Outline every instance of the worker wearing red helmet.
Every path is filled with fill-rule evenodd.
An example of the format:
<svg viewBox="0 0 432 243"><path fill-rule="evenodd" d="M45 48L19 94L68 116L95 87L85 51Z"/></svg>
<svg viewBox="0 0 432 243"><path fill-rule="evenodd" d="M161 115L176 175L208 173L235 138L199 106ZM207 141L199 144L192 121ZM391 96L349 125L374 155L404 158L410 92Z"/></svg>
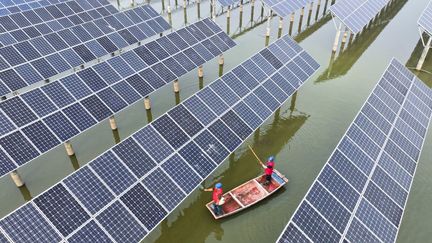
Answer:
<svg viewBox="0 0 432 243"><path fill-rule="evenodd" d="M266 180L264 183L264 185L268 185L270 184L272 179L272 175L275 163L274 160L275 159L274 156L270 156L267 161L265 170L264 171L265 176Z"/></svg>

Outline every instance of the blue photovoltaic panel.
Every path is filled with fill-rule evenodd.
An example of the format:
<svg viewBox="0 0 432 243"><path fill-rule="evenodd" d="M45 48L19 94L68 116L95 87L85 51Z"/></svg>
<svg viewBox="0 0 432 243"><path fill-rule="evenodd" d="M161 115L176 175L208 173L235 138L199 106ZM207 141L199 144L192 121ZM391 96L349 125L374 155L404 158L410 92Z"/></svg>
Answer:
<svg viewBox="0 0 432 243"><path fill-rule="evenodd" d="M107 54L118 50L124 47L145 39L157 33L167 30L169 26L163 18L158 15L152 17L145 12L154 12L148 4L137 8L119 12L115 10L114 14L107 17L101 15L94 18L90 17L82 20L83 15L65 17L60 20L64 21L70 18L79 19L79 22L68 25L64 28L55 20L48 22L53 29L54 22L58 27L53 30L59 32L53 33L47 32L41 33L33 38L27 38L20 40L8 41L7 44L1 41L10 33L0 33L0 54L5 60L6 67L1 69L0 76L3 82L8 88L0 94L3 95L51 77L77 66L94 60ZM148 24L146 28L150 28L155 30L150 34L146 34L138 26L143 23L149 22L157 20L158 24L152 27ZM129 19L130 13L140 13L140 16L133 21ZM97 83L89 83L83 78L86 83L93 89L100 89ZM104 0L100 0L109 5L97 9L114 8ZM107 31L101 32L104 26L112 26ZM12 70L16 70L20 76L11 73ZM136 39L133 34L140 36L140 39ZM55 50L47 50L52 45ZM91 68L80 72L92 71ZM95 75L87 76L96 79ZM98 24L101 20L105 24Z"/></svg>
<svg viewBox="0 0 432 243"><path fill-rule="evenodd" d="M389 0L342 0L338 1L330 7L330 11L346 26L350 29L352 33L357 34L388 4Z"/></svg>
<svg viewBox="0 0 432 243"><path fill-rule="evenodd" d="M118 242L137 242L145 236L147 232L129 212L123 204L118 201L116 201L106 209L99 214L96 219L114 240Z"/></svg>
<svg viewBox="0 0 432 243"><path fill-rule="evenodd" d="M114 197L108 189L104 185L88 167L86 167L64 180L65 185L78 199L90 212L95 213L108 204Z"/></svg>
<svg viewBox="0 0 432 243"><path fill-rule="evenodd" d="M175 31L161 38L127 52L121 54L113 58L51 83L0 103L0 118L4 111L3 137L21 128L20 133L36 122L41 121L50 128L46 136L58 137L61 143L66 140L102 121L148 95L155 90L179 78L174 74L179 67L190 70L189 65L193 68L198 67L190 61L186 55L182 55L188 63L177 63L169 54L181 54L184 49L179 49L175 52L168 53L164 51L165 46L157 43L162 39L170 42L169 38L175 35L172 45L177 47L182 38ZM170 117L176 119L179 125L180 133L184 130L187 136L193 136L204 127L202 123L205 119L212 119L212 112L203 110L207 106L199 101L194 102L191 98L185 105L170 112ZM204 41L210 41L210 38L223 35L224 42L231 43L231 39L217 26L208 19L205 19L182 29L183 37L193 38L199 31L200 41L192 46L186 45L185 49L193 50L197 45ZM142 138L137 138L143 147L149 150L149 154L157 161L161 161L160 155L164 156L171 151L162 138L158 139L154 135L155 141L146 141ZM170 131L157 126L158 122L154 122L154 126L165 139L172 138L169 142L176 148L181 144L181 140L170 134ZM35 136L30 139L41 152L45 152L55 147L56 143L52 142L41 145L35 139L44 142L42 138ZM142 65L147 58L136 53L151 53L153 50L156 63L151 66ZM18 148L5 148L6 152L19 155L14 151L30 145L27 143L17 143ZM38 156L34 153L30 153L29 157L24 155L19 164L24 160L28 161ZM165 151L154 149L148 149L152 146L166 147ZM212 53L213 57L223 53L219 49ZM8 161L1 162L6 164L2 168L11 168ZM197 56L203 51L197 50ZM194 105L197 109L189 109ZM7 172L2 170L1 176ZM170 59L174 62L164 62ZM169 70L173 71L167 76ZM139 64L142 69L137 69ZM16 137L22 140L22 136ZM180 75L186 73L182 71Z"/></svg>
<svg viewBox="0 0 432 243"><path fill-rule="evenodd" d="M75 243L97 242L106 243L112 242L106 233L93 221L86 225L82 228L70 238L69 237L68 242Z"/></svg>
<svg viewBox="0 0 432 243"><path fill-rule="evenodd" d="M430 36L432 35L432 4L430 1L429 3L421 15L418 21L418 25L424 30L428 33L429 37Z"/></svg>
<svg viewBox="0 0 432 243"><path fill-rule="evenodd" d="M35 198L34 202L45 215L64 236L68 235L86 221L90 218L86 211L79 204L73 197L66 189L63 185L59 184L50 189L45 193L36 198ZM55 204L48 203L55 200Z"/></svg>
<svg viewBox="0 0 432 243"><path fill-rule="evenodd" d="M280 17L286 17L297 10L301 8L303 8L309 3L313 1L309 0L283 0L279 1L271 0L264 0L264 3L268 6Z"/></svg>
<svg viewBox="0 0 432 243"><path fill-rule="evenodd" d="M222 6L227 7L225 6L230 6L240 1L236 0L218 0L218 1Z"/></svg>
<svg viewBox="0 0 432 243"><path fill-rule="evenodd" d="M302 242L306 241L319 242L395 242L415 172L427 129L431 119L432 103L432 94L431 89L413 75L410 71L397 61L393 59L380 80L328 161L311 187L277 242ZM408 134L418 134L414 136L404 136Z"/></svg>
<svg viewBox="0 0 432 243"><path fill-rule="evenodd" d="M33 204L26 204L22 209L11 214L0 223L0 227L7 233L12 240L16 242L43 242L47 243L52 242L57 242L62 239L47 221L37 210Z"/></svg>
<svg viewBox="0 0 432 243"><path fill-rule="evenodd" d="M65 210L56 208L59 212L47 218L63 234L63 240L72 238L88 225L94 222L111 238L118 242L137 242L142 240L148 232L154 229L188 195L233 152L285 101L281 99L278 107L270 106L268 97L255 98L268 112L268 116L261 118L255 113L256 107L244 101L258 89L265 90L265 94L274 98L264 85L272 74L284 72L292 63L297 64L295 57L306 53L289 36L285 36L269 46L270 48L275 45L282 50L291 49L298 50L296 55L289 57L281 55L274 56L283 66L276 70L264 57L257 64L257 54L229 73L238 76L238 82L247 83L246 93L242 95L235 94L239 98L234 102L225 103L225 111L220 111L220 117L215 116L214 107L209 105L217 101L224 102L224 98L217 94L231 88L229 84L216 88L217 91L208 96L207 89L203 89L121 142L62 181L57 187L67 185L70 203L67 210L74 209L72 216L77 218L72 225L64 226L58 223L58 218ZM249 79L252 75L244 65L251 66L250 61L264 73L270 73L266 80L251 82L242 79ZM85 195L86 187L79 187L79 183L90 179L95 188L107 188L111 194L104 189L103 195L93 198L96 195ZM296 88L291 86L290 81L280 74L280 82L286 83L278 87L285 95L286 99L302 85L301 81ZM62 198L52 197L52 201L46 201L39 207L54 204L59 200L63 206ZM217 28L208 20L203 20L202 23L208 26L208 30ZM316 70L319 65L311 58L307 63ZM76 186L70 186L67 181L77 177ZM37 198L46 198L53 193L49 190ZM81 224L80 228L71 233L71 229L76 227L76 224ZM87 173L88 177L82 178L76 175ZM273 72L263 71L267 67L273 68ZM81 222L82 218L87 218L86 222ZM108 198L112 198L110 202L104 201ZM247 122L251 118L255 122ZM250 128L248 124L255 124ZM47 215L54 214L47 211ZM293 75L298 74L293 70ZM278 62L271 60L273 64ZM85 215L81 209L85 209ZM212 82L211 87L215 87Z"/></svg>

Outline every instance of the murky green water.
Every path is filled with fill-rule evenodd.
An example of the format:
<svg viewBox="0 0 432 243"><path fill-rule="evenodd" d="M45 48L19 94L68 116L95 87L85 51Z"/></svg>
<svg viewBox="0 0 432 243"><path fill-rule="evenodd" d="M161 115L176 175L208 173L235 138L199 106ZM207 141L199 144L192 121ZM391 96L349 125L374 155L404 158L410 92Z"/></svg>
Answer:
<svg viewBox="0 0 432 243"><path fill-rule="evenodd" d="M160 243L177 242L274 242L290 218L302 198L378 80L393 56L410 67L414 67L421 53L416 21L429 0L398 0L373 23L333 61L331 51L335 33L335 27L330 17L322 17L323 0L319 15L319 21L315 22L316 4L307 30L308 11L305 11L301 33L295 38L323 67L299 91L296 97L288 100L278 113L268 119L266 123L205 181L204 185L208 187L221 180L227 190L261 173L261 169L247 147L250 143L262 158L276 154L278 170L287 175L290 181L287 186L267 200L239 214L221 221L214 221L204 205L212 196L197 189L143 241ZM72 172L77 165L83 165L116 143L108 123L103 123L72 140L79 161L72 163L61 146L19 170L27 185L30 195L37 195ZM398 237L398 242L430 242L430 230L432 226L432 211L430 207L432 196L431 180L432 166L432 136L429 132L425 144ZM266 24L264 22L246 32L235 36L238 46L226 53L224 71L231 69L263 47ZM121 140L148 123L148 117L141 102L116 115ZM0 179L0 217L4 216L25 202L23 193L15 187L9 177ZM175 105L176 99L172 91L172 86L168 85L152 96L152 117L156 118ZM180 79L181 88L180 101L199 90L200 84L196 72L191 72ZM205 77L203 83L204 87L218 76L217 59L204 65ZM178 28L184 25L183 8L176 9L174 0L172 0L173 16L173 27ZM239 9L233 9L231 19L230 31L233 35L239 31ZM244 5L243 28L251 26L250 20L251 10L250 5ZM191 4L187 9L188 22L197 21L197 7ZM201 3L201 17L209 15L209 0ZM276 39L278 22L276 17L272 22L272 42ZM432 87L432 74L421 73L420 77ZM432 59L431 54L423 67L432 72ZM254 16L259 21L261 4L256 3ZM216 18L221 27L226 28L226 16ZM299 21L298 12L292 32L297 33ZM285 19L283 33L288 32L289 21ZM162 9L160 1L152 4L158 11ZM131 3L122 1L124 7Z"/></svg>

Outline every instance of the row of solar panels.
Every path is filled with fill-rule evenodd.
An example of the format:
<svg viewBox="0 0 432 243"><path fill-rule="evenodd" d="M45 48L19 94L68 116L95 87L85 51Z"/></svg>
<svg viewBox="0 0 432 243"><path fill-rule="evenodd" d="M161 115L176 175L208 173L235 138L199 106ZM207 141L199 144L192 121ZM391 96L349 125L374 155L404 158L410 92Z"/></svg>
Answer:
<svg viewBox="0 0 432 243"><path fill-rule="evenodd" d="M432 1L430 1L425 9L421 15L418 21L418 25L425 31L426 31L429 36L432 36Z"/></svg>
<svg viewBox="0 0 432 243"><path fill-rule="evenodd" d="M91 162L30 202L0 221L0 228L9 240L17 242L57 242L65 238L71 242L85 242L101 240L108 242L137 242L155 227L231 153L302 85L320 66L299 46L290 37L285 36L253 56L206 87ZM14 227L17 223L24 227Z"/></svg>
<svg viewBox="0 0 432 243"><path fill-rule="evenodd" d="M64 2L69 0L4 0L0 2L0 16L8 15L14 13L20 12L28 10L42 7L47 6L54 4Z"/></svg>
<svg viewBox="0 0 432 243"><path fill-rule="evenodd" d="M113 58L73 74L44 86L14 97L0 103L1 130L0 145L9 157L4 154L0 160L0 174L3 175L33 159L92 126L141 99L163 86L222 53L236 44L211 20L203 20Z"/></svg>
<svg viewBox="0 0 432 243"><path fill-rule="evenodd" d="M89 22L94 22L99 19L105 17L105 22L97 22L99 25L107 23L115 28L117 23L107 22L111 19L117 19L115 18L107 18L114 14L119 13L112 5L107 5L91 9L91 16L89 11L79 13L68 17L46 21L36 15L31 15L27 14L27 18L24 14L19 13L16 17L12 18L22 20L19 22L29 23L28 17L35 19L31 22L39 22L36 24L32 24L23 28L7 32L0 33L0 45L5 46L35 38L39 36L45 35L73 27L78 25L82 25ZM3 18L9 17L8 15Z"/></svg>
<svg viewBox="0 0 432 243"><path fill-rule="evenodd" d="M343 239L352 242L395 242L415 172L432 114L432 90L413 75L410 71L397 61L394 58L382 77L313 184L293 216L278 242L339 242Z"/></svg>
<svg viewBox="0 0 432 243"><path fill-rule="evenodd" d="M347 27L350 29L353 34L357 34L391 1L388 0L340 0L330 7L330 11Z"/></svg>
<svg viewBox="0 0 432 243"><path fill-rule="evenodd" d="M269 7L272 11L278 15L278 16L283 18L286 17L297 10L305 7L308 3L312 2L312 0L263 0L263 3ZM231 6L239 2L239 0L218 0L219 3L223 6Z"/></svg>
<svg viewBox="0 0 432 243"><path fill-rule="evenodd" d="M149 6L140 7L100 19L100 21L90 22L86 24L36 38L5 47L0 48L0 56L7 60L1 65L0 80L0 95L4 95L14 91L54 76L65 71L81 65L140 41L170 28L169 24ZM114 29L109 26L116 26Z"/></svg>
<svg viewBox="0 0 432 243"><path fill-rule="evenodd" d="M102 6L111 6L107 9L110 11L117 12L119 11L106 0L77 0L75 1L69 1L47 6L46 7L33 9L18 13L14 13L9 15L0 16L0 33L9 32L27 27L36 25L42 22L49 22L49 21L65 19L74 22L83 21L83 19L91 19L93 15L90 14L91 11Z"/></svg>

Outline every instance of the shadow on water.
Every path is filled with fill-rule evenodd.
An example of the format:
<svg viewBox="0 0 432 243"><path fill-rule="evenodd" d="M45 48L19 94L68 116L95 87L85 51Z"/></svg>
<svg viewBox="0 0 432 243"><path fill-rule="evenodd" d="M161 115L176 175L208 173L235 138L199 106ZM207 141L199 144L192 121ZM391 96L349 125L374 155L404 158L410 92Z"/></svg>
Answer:
<svg viewBox="0 0 432 243"><path fill-rule="evenodd" d="M233 223L231 220L249 213L257 207L261 207L281 195L287 189L281 188L282 189L264 201L254 206L228 218L215 221L204 205L211 200L211 192L196 191L188 198L193 198L187 207L179 210L176 217L172 223L169 219L162 222L160 226L160 234L153 242L204 242L209 237L213 236L216 240L221 241L224 234L222 223ZM264 125L251 138L251 144L257 153L263 160L268 156L272 154L278 154L295 135L308 119L309 115L303 113L295 110L295 98L291 105L290 109L283 111L276 112L274 119L270 124ZM229 158L224 167L225 171L221 172L213 181L218 181L222 182L226 191L262 173L262 168L260 167L252 153L246 150L242 150L237 154L232 154Z"/></svg>
<svg viewBox="0 0 432 243"><path fill-rule="evenodd" d="M416 71L415 68L422 54L424 48L421 39L419 39L419 40L406 64L406 68L407 67L414 73L427 85L432 88L432 52L430 51L425 60L422 69L422 71Z"/></svg>
<svg viewBox="0 0 432 243"><path fill-rule="evenodd" d="M311 25L302 31L294 37L294 40L298 43L299 43L307 38L320 28L329 22L332 18L331 14L328 13L328 14Z"/></svg>
<svg viewBox="0 0 432 243"><path fill-rule="evenodd" d="M328 68L318 77L315 83L318 83L330 80L346 75L353 66L367 49L375 40L388 24L396 15L403 7L407 2L407 0L400 0L394 2L390 5L385 10L381 12L379 16L372 22L359 34L356 37L351 43L349 43L346 49L342 50L339 56L331 55L331 57Z"/></svg>

